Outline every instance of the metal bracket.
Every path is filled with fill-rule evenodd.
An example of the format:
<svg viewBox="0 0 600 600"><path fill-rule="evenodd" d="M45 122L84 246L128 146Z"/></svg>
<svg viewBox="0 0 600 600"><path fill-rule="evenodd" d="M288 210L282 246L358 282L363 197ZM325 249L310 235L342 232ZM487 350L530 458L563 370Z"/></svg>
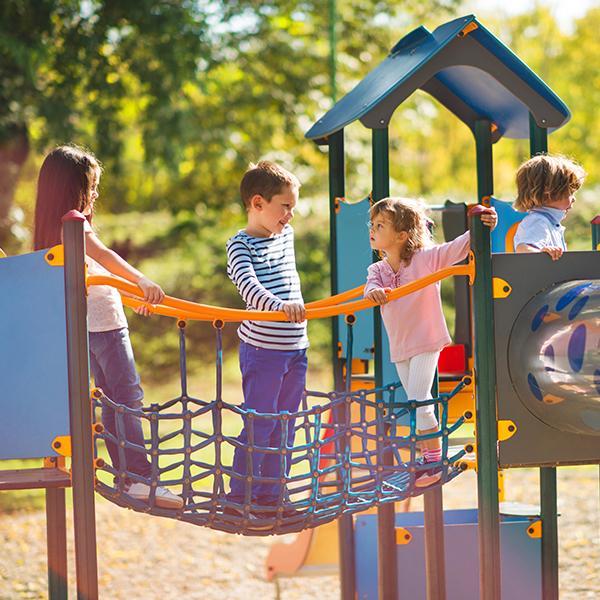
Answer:
<svg viewBox="0 0 600 600"><path fill-rule="evenodd" d="M527 529L527 533L530 538L538 539L542 537L542 520L538 520L531 522Z"/></svg>
<svg viewBox="0 0 600 600"><path fill-rule="evenodd" d="M458 37L464 37L470 33L478 28L478 24L474 22L472 22L467 25L459 32Z"/></svg>
<svg viewBox="0 0 600 600"><path fill-rule="evenodd" d="M498 442L504 441L511 438L515 434L517 430L517 426L513 421L509 420L500 420L497 422L498 428Z"/></svg>
<svg viewBox="0 0 600 600"><path fill-rule="evenodd" d="M512 286L505 280L499 277L492 277L493 293L493 298L505 298L509 296L512 291Z"/></svg>
<svg viewBox="0 0 600 600"><path fill-rule="evenodd" d="M405 545L411 542L412 538L412 534L404 527L395 527L396 543L398 545Z"/></svg>
<svg viewBox="0 0 600 600"><path fill-rule="evenodd" d="M67 435L55 437L51 445L52 449L58 454L65 457L72 457L71 436Z"/></svg>
<svg viewBox="0 0 600 600"><path fill-rule="evenodd" d="M473 251L469 251L468 258L468 266L470 267L470 271L468 276L469 286L473 286L475 280L476 274L476 268L475 257Z"/></svg>
<svg viewBox="0 0 600 600"><path fill-rule="evenodd" d="M64 470L66 466L65 456L60 456L56 457L44 457L43 468L60 468Z"/></svg>
<svg viewBox="0 0 600 600"><path fill-rule="evenodd" d="M64 266L64 249L63 245L56 245L47 251L44 257L47 263L51 266Z"/></svg>

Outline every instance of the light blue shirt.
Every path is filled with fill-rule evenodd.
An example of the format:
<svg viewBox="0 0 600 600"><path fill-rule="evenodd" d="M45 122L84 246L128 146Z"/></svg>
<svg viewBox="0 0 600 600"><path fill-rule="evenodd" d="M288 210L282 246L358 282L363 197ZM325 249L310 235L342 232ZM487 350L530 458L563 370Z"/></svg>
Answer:
<svg viewBox="0 0 600 600"><path fill-rule="evenodd" d="M546 247L558 247L567 250L564 234L565 227L560 224L566 215L566 211L549 207L537 207L530 210L527 215L520 223L515 234L514 241L515 250L519 244L526 244L538 249Z"/></svg>

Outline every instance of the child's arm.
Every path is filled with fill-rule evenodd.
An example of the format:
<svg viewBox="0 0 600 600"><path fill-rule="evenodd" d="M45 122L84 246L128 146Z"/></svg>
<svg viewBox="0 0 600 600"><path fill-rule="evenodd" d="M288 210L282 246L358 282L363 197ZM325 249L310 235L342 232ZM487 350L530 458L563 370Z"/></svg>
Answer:
<svg viewBox="0 0 600 600"><path fill-rule="evenodd" d="M455 264L467 258L470 246L470 232L467 231L451 241L428 248L424 252L429 260L432 271L437 271ZM497 221L497 213L493 207L486 207L485 211L480 214L481 222L492 230L496 227Z"/></svg>
<svg viewBox="0 0 600 600"><path fill-rule="evenodd" d="M563 249L559 247L551 246L545 246L538 248L526 243L522 243L517 245L515 249L516 253L537 253L544 252L550 255L553 260L557 260L561 257L563 253Z"/></svg>
<svg viewBox="0 0 600 600"><path fill-rule="evenodd" d="M305 320L305 309L303 303L284 301L265 288L258 279L253 265L252 256L247 246L239 240L234 240L227 245L227 268L228 274L247 306L263 311L283 311L291 322L301 322Z"/></svg>
<svg viewBox="0 0 600 600"><path fill-rule="evenodd" d="M553 260L557 260L563 255L563 249L554 245L548 230L548 225L544 217L530 214L518 225L514 240L515 251L518 253L535 253L544 252L550 255Z"/></svg>
<svg viewBox="0 0 600 600"><path fill-rule="evenodd" d="M112 273L129 281L138 285L144 294L144 300L152 304L160 303L163 299L165 294L159 285L150 280L112 250L105 246L93 232L90 231L86 233L86 254L105 268ZM141 314L147 314L144 310Z"/></svg>
<svg viewBox="0 0 600 600"><path fill-rule="evenodd" d="M368 269L367 281L363 293L364 297L379 305L387 303L387 292L391 291L391 288L384 286L379 269L379 263L376 263L369 266Z"/></svg>

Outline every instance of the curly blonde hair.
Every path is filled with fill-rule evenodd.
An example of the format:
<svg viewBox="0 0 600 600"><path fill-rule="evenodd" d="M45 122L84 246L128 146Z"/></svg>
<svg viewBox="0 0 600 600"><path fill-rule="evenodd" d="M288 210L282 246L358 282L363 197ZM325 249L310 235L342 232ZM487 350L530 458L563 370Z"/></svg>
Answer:
<svg viewBox="0 0 600 600"><path fill-rule="evenodd" d="M389 217L395 230L399 232L405 231L408 235L407 243L402 250L400 258L408 263L418 250L431 246L433 242L430 227L432 222L427 215L427 205L420 200L396 197L388 197L378 201L371 206L369 214L371 221L378 215L385 215Z"/></svg>
<svg viewBox="0 0 600 600"><path fill-rule="evenodd" d="M543 206L556 200L560 200L573 194L582 186L586 176L585 170L577 163L563 156L542 154L529 159L520 166L516 174L517 192L517 198L515 202L515 208L520 211L527 211L535 207Z"/></svg>

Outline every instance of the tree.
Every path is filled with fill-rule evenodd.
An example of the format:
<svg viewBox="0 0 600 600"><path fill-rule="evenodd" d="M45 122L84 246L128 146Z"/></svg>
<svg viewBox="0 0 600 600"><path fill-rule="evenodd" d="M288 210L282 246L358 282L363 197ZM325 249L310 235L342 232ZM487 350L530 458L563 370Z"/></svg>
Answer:
<svg viewBox="0 0 600 600"><path fill-rule="evenodd" d="M0 8L0 245L10 244L10 210L19 173L29 153L33 127L39 132L34 141L40 146L74 138L89 144L118 167L124 141L125 124L132 116L125 109L133 96L137 101L135 109L144 149L149 159L159 158L167 164L177 163L177 137L183 126L180 108L185 82L196 81L198 60L211 55L211 43L206 11L194 0L171 2L152 0L121 2L117 0L5 0ZM169 129L171 136L163 135Z"/></svg>

